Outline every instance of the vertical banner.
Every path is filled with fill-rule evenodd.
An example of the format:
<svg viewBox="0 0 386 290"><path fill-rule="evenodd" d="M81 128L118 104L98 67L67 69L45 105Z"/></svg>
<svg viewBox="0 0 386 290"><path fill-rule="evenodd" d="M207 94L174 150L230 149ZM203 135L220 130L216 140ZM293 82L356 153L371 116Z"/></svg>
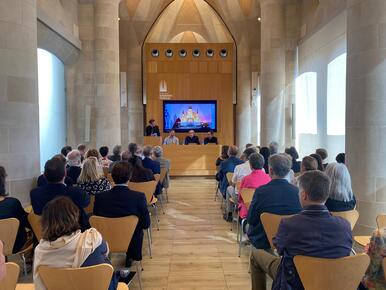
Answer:
<svg viewBox="0 0 386 290"><path fill-rule="evenodd" d="M121 107L127 107L127 83L126 72L120 72L120 101Z"/></svg>

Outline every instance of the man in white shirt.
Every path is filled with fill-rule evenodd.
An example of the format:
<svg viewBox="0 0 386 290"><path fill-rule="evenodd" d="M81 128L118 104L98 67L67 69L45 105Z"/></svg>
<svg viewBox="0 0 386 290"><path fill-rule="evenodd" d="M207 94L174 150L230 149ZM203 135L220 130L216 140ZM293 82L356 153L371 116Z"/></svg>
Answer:
<svg viewBox="0 0 386 290"><path fill-rule="evenodd" d="M173 130L171 130L168 137L165 138L163 144L166 145L174 144L177 145L179 144L179 140L175 135L175 131Z"/></svg>
<svg viewBox="0 0 386 290"><path fill-rule="evenodd" d="M227 220L232 220L232 211L233 205L230 201L231 196L233 200L237 205L238 197L238 193L236 188L236 184L241 181L244 177L248 175L252 172L249 161L249 156L255 153L257 153L257 151L256 147L251 147L244 150L243 155L245 159L245 162L241 164L236 166L233 174L232 181L232 185L228 186L226 194L226 212Z"/></svg>

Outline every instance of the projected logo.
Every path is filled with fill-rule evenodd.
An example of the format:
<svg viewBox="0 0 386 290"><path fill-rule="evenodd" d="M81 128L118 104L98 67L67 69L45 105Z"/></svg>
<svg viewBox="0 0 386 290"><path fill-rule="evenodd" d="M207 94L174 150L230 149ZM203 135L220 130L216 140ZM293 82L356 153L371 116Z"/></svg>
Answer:
<svg viewBox="0 0 386 290"><path fill-rule="evenodd" d="M168 93L168 89L167 82L165 80L161 80L159 86L159 95L161 100L167 100L171 99L172 95Z"/></svg>

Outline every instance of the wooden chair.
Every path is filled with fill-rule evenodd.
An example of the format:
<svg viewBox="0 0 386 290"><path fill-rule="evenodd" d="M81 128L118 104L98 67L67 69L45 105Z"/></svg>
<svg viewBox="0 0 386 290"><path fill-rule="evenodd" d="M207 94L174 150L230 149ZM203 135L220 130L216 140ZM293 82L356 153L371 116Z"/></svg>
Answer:
<svg viewBox="0 0 386 290"><path fill-rule="evenodd" d="M38 270L39 275L44 285L46 286L47 290L83 290L87 289L98 290L104 290L108 289L113 273L113 267L108 264L101 264L93 266L78 268L52 268L45 266L40 266ZM128 286L123 283L119 283L117 290L128 290Z"/></svg>
<svg viewBox="0 0 386 290"><path fill-rule="evenodd" d="M255 190L256 189L250 188L243 188L239 193L247 207L248 209L249 207L249 206L252 201ZM237 224L238 228L237 229L237 241L239 241L239 249L238 254L239 258L241 255L241 251L243 234L244 224L246 223L246 219L242 219L241 222L241 226L239 222Z"/></svg>
<svg viewBox="0 0 386 290"><path fill-rule="evenodd" d="M233 184L232 183L233 173L232 172L228 172L227 174L226 172L226 177L229 185Z"/></svg>
<svg viewBox="0 0 386 290"><path fill-rule="evenodd" d="M160 174L154 174L155 181L158 183L160 180Z"/></svg>
<svg viewBox="0 0 386 290"><path fill-rule="evenodd" d="M380 214L376 217L376 221L378 229L385 228L386 226L386 214Z"/></svg>
<svg viewBox="0 0 386 290"><path fill-rule="evenodd" d="M358 211L354 209L354 210L339 212L331 212L331 214L335 216L344 218L345 219L350 223L352 231L359 217L359 213Z"/></svg>
<svg viewBox="0 0 386 290"><path fill-rule="evenodd" d="M95 201L95 195L90 195L90 201L89 205L85 208L84 209L87 215L88 214L92 214L93 212L94 205Z"/></svg>
<svg viewBox="0 0 386 290"><path fill-rule="evenodd" d="M382 265L384 273L384 277L386 277L386 258L384 258L382 262Z"/></svg>
<svg viewBox="0 0 386 290"><path fill-rule="evenodd" d="M273 249L275 248L273 244L273 239L276 235L281 221L283 218L287 218L292 216L294 215L280 215L269 213L263 213L260 215L260 219L262 223L265 232L270 244L271 248Z"/></svg>
<svg viewBox="0 0 386 290"><path fill-rule="evenodd" d="M34 214L34 213L32 210L28 215L28 220L35 235L38 241L42 238L42 234L41 223L40 224L41 217L38 215Z"/></svg>
<svg viewBox="0 0 386 290"><path fill-rule="evenodd" d="M89 220L92 227L96 228L102 235L102 236L107 242L111 253L126 253L129 245L133 236L135 230L138 223L138 216L129 216L117 218L110 218L98 216L93 215L95 216L91 216ZM138 278L140 289L142 289L141 280L141 272L143 270L139 267L139 263L136 263ZM81 289L95 289L90 287L88 288L78 288Z"/></svg>
<svg viewBox="0 0 386 290"><path fill-rule="evenodd" d="M161 167L160 177L160 181L163 186L163 184L165 179L167 175L167 170L164 166L162 169ZM168 188L165 188L164 186L164 190L166 198L166 202L168 203Z"/></svg>
<svg viewBox="0 0 386 290"><path fill-rule="evenodd" d="M329 259L300 256L294 256L294 262L299 276L305 289L310 290L356 290L369 265L370 259L368 255L364 254L357 255L336 259Z"/></svg>
<svg viewBox="0 0 386 290"><path fill-rule="evenodd" d="M6 262L6 275L4 279L0 281L0 290L15 290L16 285L18 280L20 270L19 266L15 263L8 262L7 264Z"/></svg>

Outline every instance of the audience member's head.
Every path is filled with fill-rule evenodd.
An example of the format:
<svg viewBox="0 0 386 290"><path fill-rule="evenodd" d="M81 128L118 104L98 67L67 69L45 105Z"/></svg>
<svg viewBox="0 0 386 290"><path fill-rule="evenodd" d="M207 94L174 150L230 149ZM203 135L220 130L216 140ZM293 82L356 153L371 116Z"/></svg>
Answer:
<svg viewBox="0 0 386 290"><path fill-rule="evenodd" d="M228 152L229 148L229 146L227 145L223 145L221 148L221 159L225 160L225 159L229 158Z"/></svg>
<svg viewBox="0 0 386 290"><path fill-rule="evenodd" d="M301 166L301 172L311 171L319 169L318 168L318 163L316 159L310 156L306 156L302 159Z"/></svg>
<svg viewBox="0 0 386 290"><path fill-rule="evenodd" d="M4 167L2 166L0 166L0 196L4 196L8 195L6 193L6 179L7 175Z"/></svg>
<svg viewBox="0 0 386 290"><path fill-rule="evenodd" d="M327 150L322 148L318 148L315 153L319 155L322 159L322 161L324 161L328 158L328 154Z"/></svg>
<svg viewBox="0 0 386 290"><path fill-rule="evenodd" d="M57 154L53 156L52 159L59 159L64 165L65 167L67 163L67 162L66 158L61 154Z"/></svg>
<svg viewBox="0 0 386 290"><path fill-rule="evenodd" d="M52 158L45 163L44 170L44 175L48 183L63 183L65 176L66 172L65 170L65 166L61 160L57 158Z"/></svg>
<svg viewBox="0 0 386 290"><path fill-rule="evenodd" d="M126 150L127 151L122 152L121 156L121 160L125 162L128 162L131 157L136 155L132 155L131 152L130 152Z"/></svg>
<svg viewBox="0 0 386 290"><path fill-rule="evenodd" d="M111 173L112 178L115 184L126 184L129 180L131 177L132 170L131 167L128 162L120 161L113 165L113 167Z"/></svg>
<svg viewBox="0 0 386 290"><path fill-rule="evenodd" d="M195 135L195 131L194 130L190 130L188 133L190 134L187 134L191 137L194 137Z"/></svg>
<svg viewBox="0 0 386 290"><path fill-rule="evenodd" d="M102 158L106 158L109 152L109 148L107 146L103 146L99 148L99 152Z"/></svg>
<svg viewBox="0 0 386 290"><path fill-rule="evenodd" d="M298 153L295 147L291 146L291 147L285 149L285 153L291 156L293 162L296 162L299 157Z"/></svg>
<svg viewBox="0 0 386 290"><path fill-rule="evenodd" d="M136 155L138 147L136 143L129 143L128 148L129 151L133 156Z"/></svg>
<svg viewBox="0 0 386 290"><path fill-rule="evenodd" d="M270 156L268 161L269 163L269 173L272 179L282 179L286 178L292 167L292 161L289 155L282 153L284 154L275 154Z"/></svg>
<svg viewBox="0 0 386 290"><path fill-rule="evenodd" d="M80 166L81 164L81 155L79 151L77 150L73 150L67 154L67 164L70 166Z"/></svg>
<svg viewBox="0 0 386 290"><path fill-rule="evenodd" d="M153 153L154 157L159 158L160 156L161 158L163 154L163 150L161 146L155 146L153 150Z"/></svg>
<svg viewBox="0 0 386 290"><path fill-rule="evenodd" d="M143 152L142 152L144 157L146 157L150 158L152 154L153 150L152 146L146 146L143 148Z"/></svg>
<svg viewBox="0 0 386 290"><path fill-rule="evenodd" d="M260 150L260 154L264 157L265 161L265 163L268 163L269 156L271 155L270 152L269 148L267 147L261 147Z"/></svg>
<svg viewBox="0 0 386 290"><path fill-rule="evenodd" d="M342 163L331 163L327 165L325 173L330 177L331 181L331 185L329 197L332 199L347 202L353 200L353 193L351 183L351 179L350 174L346 166Z"/></svg>
<svg viewBox="0 0 386 290"><path fill-rule="evenodd" d="M84 183L96 181L100 178L100 176L97 170L97 159L94 157L89 157L85 159L81 172L78 178L78 183Z"/></svg>
<svg viewBox="0 0 386 290"><path fill-rule="evenodd" d="M270 143L269 146L269 150L271 155L279 153L278 152L279 148L279 144L275 141L274 141Z"/></svg>
<svg viewBox="0 0 386 290"><path fill-rule="evenodd" d="M254 147L250 147L246 149L245 149L243 153L245 160L249 160L250 155L255 154L253 153L257 153L257 149Z"/></svg>
<svg viewBox="0 0 386 290"><path fill-rule="evenodd" d="M94 149L89 149L86 154L85 157L85 158L94 157L98 160L100 159L100 156L98 150Z"/></svg>
<svg viewBox="0 0 386 290"><path fill-rule="evenodd" d="M264 164L264 158L261 154L257 153L254 153L249 156L249 160L250 166L252 170L261 170L263 168Z"/></svg>
<svg viewBox="0 0 386 290"><path fill-rule="evenodd" d="M65 157L67 157L67 155L71 150L72 152L72 147L70 146L64 146L61 150L61 154Z"/></svg>
<svg viewBox="0 0 386 290"><path fill-rule="evenodd" d="M231 145L228 150L228 153L229 157L236 157L238 155L239 151L238 147L234 145Z"/></svg>
<svg viewBox="0 0 386 290"><path fill-rule="evenodd" d="M254 147L254 144L249 143L247 144L246 145L246 149L253 147Z"/></svg>
<svg viewBox="0 0 386 290"><path fill-rule="evenodd" d="M121 155L121 153L122 147L120 145L116 145L115 147L114 145L113 151L113 155L117 156L120 155Z"/></svg>
<svg viewBox="0 0 386 290"><path fill-rule="evenodd" d="M52 242L63 236L68 236L77 231L80 230L79 219L79 215L80 215L78 207L74 204L72 200L67 197L61 196L52 200L46 204L43 210L41 218L42 233L42 237L44 240Z"/></svg>
<svg viewBox="0 0 386 290"><path fill-rule="evenodd" d="M310 154L310 156L316 159L318 164L318 165L317 169L321 171L324 171L323 162L323 161L320 155L316 154Z"/></svg>
<svg viewBox="0 0 386 290"><path fill-rule="evenodd" d="M339 153L336 157L336 162L345 164L345 153Z"/></svg>
<svg viewBox="0 0 386 290"><path fill-rule="evenodd" d="M327 199L329 194L330 184L330 178L324 173L315 169L314 171L310 171L306 172L299 177L299 190L300 194L299 195L301 204L303 208L308 205L323 204L325 203Z"/></svg>
<svg viewBox="0 0 386 290"><path fill-rule="evenodd" d="M85 144L79 144L77 147L78 151L80 152L81 156L84 156L86 152L86 150L87 148Z"/></svg>

